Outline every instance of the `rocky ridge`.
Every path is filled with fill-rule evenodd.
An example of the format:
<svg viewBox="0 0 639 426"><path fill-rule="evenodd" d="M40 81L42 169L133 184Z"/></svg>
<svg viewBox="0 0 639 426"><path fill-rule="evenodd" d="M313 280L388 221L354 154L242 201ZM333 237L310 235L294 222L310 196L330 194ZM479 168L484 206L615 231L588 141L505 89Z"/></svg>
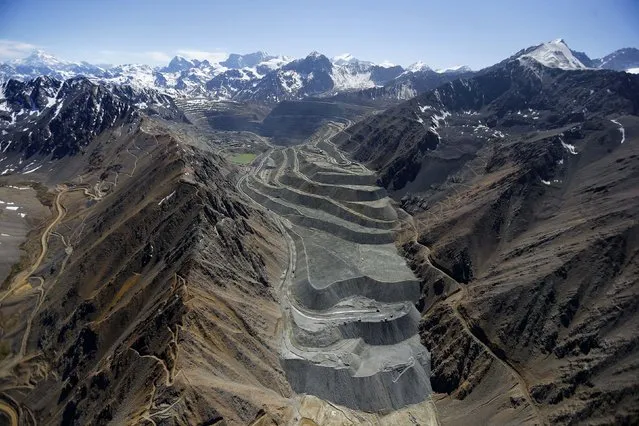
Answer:
<svg viewBox="0 0 639 426"><path fill-rule="evenodd" d="M613 71L565 70L519 59L520 54L470 78L454 81L356 125L336 140L344 150L380 173L380 181L414 218L414 227L407 227L402 238L404 252L422 281L422 340L433 351L433 390L451 395L439 402L439 413L453 424L465 422L459 410L490 422L508 423L632 422L639 414L636 410L637 371L631 360L636 355L637 309L632 302L637 296L636 206L636 193L631 190L639 165L635 142L639 110L639 77ZM502 393L515 385L517 395Z"/></svg>

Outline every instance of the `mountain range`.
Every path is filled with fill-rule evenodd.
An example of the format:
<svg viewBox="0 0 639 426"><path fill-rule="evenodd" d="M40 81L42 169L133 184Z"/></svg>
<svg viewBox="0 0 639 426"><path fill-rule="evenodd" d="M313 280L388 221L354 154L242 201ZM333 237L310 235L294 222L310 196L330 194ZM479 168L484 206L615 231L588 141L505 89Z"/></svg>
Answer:
<svg viewBox="0 0 639 426"><path fill-rule="evenodd" d="M114 66L98 66L83 62L78 63L61 60L42 51L35 51L28 57L0 64L0 80L16 79L25 80L42 75L63 79L82 75L93 81L108 84L128 84L136 87L153 88L175 97L205 97L218 100L231 100L276 103L284 100L299 99L314 96L324 97L367 90L372 93L378 93L381 88L386 95L398 99L409 99L417 94L460 76L470 76L474 72L464 65L441 70L433 70L421 61L404 68L390 64L378 64L360 60L347 53L331 59L315 51L303 58L295 59L258 52L242 55L233 53L226 59L217 63L175 56L167 66L156 67L140 64L130 64ZM635 48L624 48L598 59L591 59L584 53L572 50L560 39L522 50L515 55L524 59L533 59L546 65L568 69L609 69L632 72L639 72L639 50Z"/></svg>
<svg viewBox="0 0 639 426"><path fill-rule="evenodd" d="M295 59L265 54L233 55L218 63L177 57L161 68L142 65L103 66L63 61L41 52L0 67L0 424L249 424L253 425L356 424L466 425L471 424L637 424L639 417L639 85L637 49L627 48L594 60L559 39L524 49L481 71L460 67L437 71L420 62L407 67L362 61L347 55L330 58L317 52Z"/></svg>

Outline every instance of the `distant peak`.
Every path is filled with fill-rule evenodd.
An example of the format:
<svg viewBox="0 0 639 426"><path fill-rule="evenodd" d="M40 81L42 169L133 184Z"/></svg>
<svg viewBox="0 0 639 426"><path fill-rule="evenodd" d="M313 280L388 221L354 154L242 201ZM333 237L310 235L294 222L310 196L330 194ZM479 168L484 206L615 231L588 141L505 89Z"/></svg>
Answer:
<svg viewBox="0 0 639 426"><path fill-rule="evenodd" d="M449 68L439 69L435 71L438 73L458 73L471 72L472 70L471 68L465 65L456 65L458 66L447 67Z"/></svg>
<svg viewBox="0 0 639 426"><path fill-rule="evenodd" d="M356 59L349 53L344 53L333 57L332 60L334 62L348 62L354 59Z"/></svg>
<svg viewBox="0 0 639 426"><path fill-rule="evenodd" d="M14 62L23 64L32 65L55 65L62 64L63 62L51 54L46 52L41 49L35 49L25 58L16 60Z"/></svg>
<svg viewBox="0 0 639 426"><path fill-rule="evenodd" d="M566 44L563 38L559 38L557 39L556 39L550 42L550 43L555 44Z"/></svg>
<svg viewBox="0 0 639 426"><path fill-rule="evenodd" d="M432 69L422 61L418 61L408 66L407 70L411 72L428 71Z"/></svg>
<svg viewBox="0 0 639 426"><path fill-rule="evenodd" d="M52 56L42 49L33 49L30 55L28 56L37 57L41 57Z"/></svg>

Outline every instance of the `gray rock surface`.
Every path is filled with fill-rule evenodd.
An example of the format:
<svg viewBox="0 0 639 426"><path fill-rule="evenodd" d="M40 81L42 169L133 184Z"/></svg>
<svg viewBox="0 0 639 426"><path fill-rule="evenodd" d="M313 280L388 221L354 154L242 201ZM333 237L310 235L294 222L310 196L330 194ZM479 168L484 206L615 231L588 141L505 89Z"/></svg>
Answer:
<svg viewBox="0 0 639 426"><path fill-rule="evenodd" d="M415 307L420 295L419 283L394 246L394 232L398 225L398 217L385 191L376 185L375 176L364 167L346 160L329 140L321 139L312 144L287 148L273 148L258 159L258 166L240 180L237 187L256 202L269 210L287 236L290 258L289 269L283 280L280 292L284 319L282 342L282 365L293 390L363 411L388 412L426 400L430 393L430 354L421 343L418 334L419 314Z"/></svg>

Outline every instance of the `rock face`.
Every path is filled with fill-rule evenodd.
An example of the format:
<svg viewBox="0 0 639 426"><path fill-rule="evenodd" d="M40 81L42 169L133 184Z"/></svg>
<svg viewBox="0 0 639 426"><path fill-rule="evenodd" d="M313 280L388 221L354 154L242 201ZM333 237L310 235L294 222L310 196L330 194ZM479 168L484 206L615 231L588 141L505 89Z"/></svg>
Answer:
<svg viewBox="0 0 639 426"><path fill-rule="evenodd" d="M3 170L14 171L21 169L13 160L14 154L21 154L26 161L35 156L57 158L79 153L97 136L109 128L126 120L137 111L144 111L150 115L157 115L167 119L182 121L187 120L170 97L146 88L139 89L128 86L114 86L110 87L96 84L85 78L79 77L62 81L48 77L39 77L29 81L10 80L0 87L2 97L0 101L0 141L4 155L0 163L5 163Z"/></svg>
<svg viewBox="0 0 639 426"><path fill-rule="evenodd" d="M249 197L277 214L288 239L291 267L282 284L281 301L285 314L281 348L283 366L292 389L359 410L378 412L387 412L422 402L430 395L430 355L417 336L419 315L414 306L419 297L419 283L396 251L393 241L399 218L382 188L375 186L375 175L358 165L347 161L323 135L307 146L272 150L260 161L261 167L242 181L240 187Z"/></svg>
<svg viewBox="0 0 639 426"><path fill-rule="evenodd" d="M639 316L636 302L639 291L636 235L639 200L635 190L639 168L639 78L626 73L603 71L564 71L511 59L471 78L455 81L354 126L339 142L353 157L379 170L380 180L415 218L415 230L402 235L404 253L422 280L422 340L433 352L433 390L452 395L438 403L442 420L462 424L471 412L477 422L632 423L639 417L636 364Z"/></svg>

